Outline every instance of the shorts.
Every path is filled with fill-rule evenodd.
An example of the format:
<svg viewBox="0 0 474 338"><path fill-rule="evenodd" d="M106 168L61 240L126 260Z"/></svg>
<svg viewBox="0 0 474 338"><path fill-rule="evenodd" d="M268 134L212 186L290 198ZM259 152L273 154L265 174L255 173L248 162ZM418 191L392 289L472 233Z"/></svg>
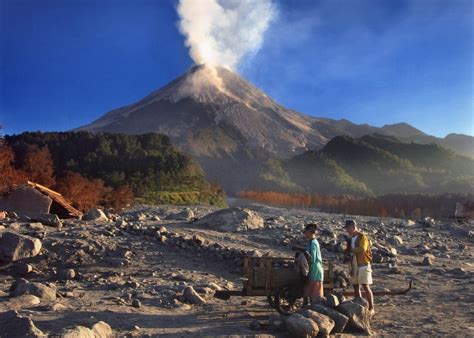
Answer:
<svg viewBox="0 0 474 338"><path fill-rule="evenodd" d="M355 256L353 256L351 264L351 282L353 285L356 284L364 284L369 285L373 284L372 275L372 270L371 265L370 263L366 265L362 266L357 266L357 261Z"/></svg>
<svg viewBox="0 0 474 338"><path fill-rule="evenodd" d="M363 285L361 284L369 285L373 284L372 275L372 269L370 263L368 265L360 266L356 267L358 268L353 270L355 272L351 277L351 282L353 285L356 284Z"/></svg>

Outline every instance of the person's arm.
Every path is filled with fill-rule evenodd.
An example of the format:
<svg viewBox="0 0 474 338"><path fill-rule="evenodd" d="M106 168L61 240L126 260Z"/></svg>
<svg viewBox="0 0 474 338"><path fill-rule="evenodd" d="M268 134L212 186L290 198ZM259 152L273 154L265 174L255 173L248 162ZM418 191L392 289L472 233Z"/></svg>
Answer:
<svg viewBox="0 0 474 338"><path fill-rule="evenodd" d="M317 240L313 240L312 242L311 240L311 263L313 263L322 262L322 258L319 244Z"/></svg>
<svg viewBox="0 0 474 338"><path fill-rule="evenodd" d="M368 239L366 235L362 234L361 237L360 241L358 246L352 249L351 252L356 254L366 252L369 246L369 244Z"/></svg>

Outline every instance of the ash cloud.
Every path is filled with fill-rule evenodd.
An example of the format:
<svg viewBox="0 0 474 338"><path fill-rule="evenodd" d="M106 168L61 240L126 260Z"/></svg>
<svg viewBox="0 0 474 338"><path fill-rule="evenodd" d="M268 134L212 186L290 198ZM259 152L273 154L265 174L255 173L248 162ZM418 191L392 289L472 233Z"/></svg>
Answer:
<svg viewBox="0 0 474 338"><path fill-rule="evenodd" d="M277 17L277 9L272 0L180 0L177 9L180 18L179 29L186 39L185 44L190 50L190 55L197 64L219 65L232 69L237 67L241 59L258 51L262 45L264 34L272 20Z"/></svg>

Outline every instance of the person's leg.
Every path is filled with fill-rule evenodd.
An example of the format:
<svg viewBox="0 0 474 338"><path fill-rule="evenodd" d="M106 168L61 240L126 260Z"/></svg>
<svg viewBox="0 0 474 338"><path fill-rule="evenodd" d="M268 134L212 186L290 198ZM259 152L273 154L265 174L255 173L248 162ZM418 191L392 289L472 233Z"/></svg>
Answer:
<svg viewBox="0 0 474 338"><path fill-rule="evenodd" d="M360 297L361 297L361 294L359 284L353 284L354 292L354 296L355 298Z"/></svg>
<svg viewBox="0 0 474 338"><path fill-rule="evenodd" d="M370 310L374 309L373 298L373 294L369 285L367 284L362 284L362 286L365 292L365 296L369 304L369 310Z"/></svg>

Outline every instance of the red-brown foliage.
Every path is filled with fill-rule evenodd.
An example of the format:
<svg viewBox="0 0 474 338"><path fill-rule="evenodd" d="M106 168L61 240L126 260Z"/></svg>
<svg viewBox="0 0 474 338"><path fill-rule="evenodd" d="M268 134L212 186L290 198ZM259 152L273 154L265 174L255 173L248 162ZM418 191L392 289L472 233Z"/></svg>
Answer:
<svg viewBox="0 0 474 338"><path fill-rule="evenodd" d="M84 212L93 207L100 206L111 207L117 209L122 208L133 201L134 196L132 191L129 186L124 186L120 187L114 191L112 188L106 186L102 180L98 179L89 180L78 173L72 172L66 172L66 174L57 180L56 190L72 202L75 207Z"/></svg>
<svg viewBox="0 0 474 338"><path fill-rule="evenodd" d="M98 206L102 201L106 190L102 180L90 180L77 173L71 172L66 172L66 174L57 180L56 189L59 192L65 197L71 201L75 207L82 211L86 211L95 206Z"/></svg>
<svg viewBox="0 0 474 338"><path fill-rule="evenodd" d="M27 174L29 180L46 186L50 187L54 186L55 182L54 173L54 166L52 158L50 153L47 148L39 148L35 146L29 146L25 153L20 165L20 169Z"/></svg>
<svg viewBox="0 0 474 338"><path fill-rule="evenodd" d="M26 173L20 170L15 169L14 165L15 155L11 148L5 145L0 145L0 195L8 191L18 184L25 183L28 179Z"/></svg>
<svg viewBox="0 0 474 338"><path fill-rule="evenodd" d="M474 201L474 194L444 194L438 195L416 194L393 194L376 197L363 198L345 195L306 195L302 194L270 192L244 191L239 194L239 197L253 200L265 203L283 206L302 207L313 207L325 212L384 217L408 218L417 219L428 216L436 218L442 218L454 215L455 203L459 202Z"/></svg>

